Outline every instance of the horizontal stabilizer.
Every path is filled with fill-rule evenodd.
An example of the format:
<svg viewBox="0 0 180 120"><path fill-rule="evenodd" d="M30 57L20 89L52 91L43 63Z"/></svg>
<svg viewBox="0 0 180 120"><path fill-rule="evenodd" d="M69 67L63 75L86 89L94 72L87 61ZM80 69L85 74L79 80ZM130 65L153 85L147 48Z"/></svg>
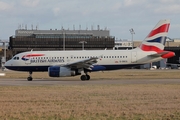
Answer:
<svg viewBox="0 0 180 120"><path fill-rule="evenodd" d="M169 58L175 56L175 53L170 51L163 51L153 54L152 54L148 56L156 57Z"/></svg>

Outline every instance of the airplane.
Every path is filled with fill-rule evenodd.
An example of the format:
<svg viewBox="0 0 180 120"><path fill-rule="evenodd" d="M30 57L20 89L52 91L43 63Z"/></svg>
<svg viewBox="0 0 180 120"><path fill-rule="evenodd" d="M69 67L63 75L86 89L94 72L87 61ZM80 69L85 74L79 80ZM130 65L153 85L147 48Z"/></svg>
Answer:
<svg viewBox="0 0 180 120"><path fill-rule="evenodd" d="M157 24L144 40L141 45L136 48L129 50L88 50L66 51L34 51L32 50L27 52L23 52L15 55L12 59L9 60L4 64L7 69L18 71L25 71L29 72L29 76L27 79L28 81L32 81L32 73L35 72L47 71L50 77L61 77L74 76L81 75L80 79L83 81L90 80L90 75L87 73L98 71L115 70L142 65L148 63L150 63L175 56L175 53L170 51L164 51L164 47L166 40L170 24L170 20L160 20Z"/></svg>

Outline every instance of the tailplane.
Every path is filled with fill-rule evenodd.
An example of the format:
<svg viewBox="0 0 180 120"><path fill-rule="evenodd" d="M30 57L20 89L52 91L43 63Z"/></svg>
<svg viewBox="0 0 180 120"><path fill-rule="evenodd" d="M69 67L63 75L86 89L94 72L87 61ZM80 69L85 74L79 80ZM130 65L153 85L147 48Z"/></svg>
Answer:
<svg viewBox="0 0 180 120"><path fill-rule="evenodd" d="M153 51L158 52L163 51L165 44L167 36L167 35L169 28L170 24L170 20L160 20L158 23L148 35L145 39L140 46L140 49L144 51Z"/></svg>

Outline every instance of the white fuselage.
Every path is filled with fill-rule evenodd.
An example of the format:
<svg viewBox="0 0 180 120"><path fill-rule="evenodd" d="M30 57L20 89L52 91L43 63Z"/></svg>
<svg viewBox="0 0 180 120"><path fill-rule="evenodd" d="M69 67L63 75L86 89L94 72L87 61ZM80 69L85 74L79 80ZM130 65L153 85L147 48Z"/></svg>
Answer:
<svg viewBox="0 0 180 120"><path fill-rule="evenodd" d="M92 50L88 51L84 50L78 51L32 51L20 53L16 55L10 60L6 62L5 66L10 69L14 70L25 71L48 71L47 67L52 66L60 66L64 65L78 61L85 59L87 59L93 57L98 57L97 61L99 61L97 63L92 65L101 65L106 67L106 70L112 70L125 68L127 67L131 67L160 60L164 58L159 57L155 57L153 58L147 55L150 55L155 53L157 53L152 51L148 52L142 51L141 49L137 48L136 49L130 50ZM25 56L29 54L34 54L34 56Z"/></svg>

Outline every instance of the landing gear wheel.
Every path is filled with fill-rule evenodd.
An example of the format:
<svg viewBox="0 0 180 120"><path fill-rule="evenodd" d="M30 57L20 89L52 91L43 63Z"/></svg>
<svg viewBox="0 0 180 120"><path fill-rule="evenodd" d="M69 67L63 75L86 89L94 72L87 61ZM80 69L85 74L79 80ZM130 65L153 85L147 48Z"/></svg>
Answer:
<svg viewBox="0 0 180 120"><path fill-rule="evenodd" d="M90 76L88 75L85 76L87 77L86 80L90 80Z"/></svg>
<svg viewBox="0 0 180 120"><path fill-rule="evenodd" d="M33 78L32 77L28 77L27 79L28 81L32 81Z"/></svg>
<svg viewBox="0 0 180 120"><path fill-rule="evenodd" d="M87 80L87 76L86 75L82 75L81 78L82 82L83 81Z"/></svg>
<svg viewBox="0 0 180 120"><path fill-rule="evenodd" d="M90 80L90 76L88 75L82 75L81 78L82 81L89 80Z"/></svg>
<svg viewBox="0 0 180 120"><path fill-rule="evenodd" d="M30 70L29 75L30 76L26 79L29 81L32 81L33 80L32 76L32 72Z"/></svg>

